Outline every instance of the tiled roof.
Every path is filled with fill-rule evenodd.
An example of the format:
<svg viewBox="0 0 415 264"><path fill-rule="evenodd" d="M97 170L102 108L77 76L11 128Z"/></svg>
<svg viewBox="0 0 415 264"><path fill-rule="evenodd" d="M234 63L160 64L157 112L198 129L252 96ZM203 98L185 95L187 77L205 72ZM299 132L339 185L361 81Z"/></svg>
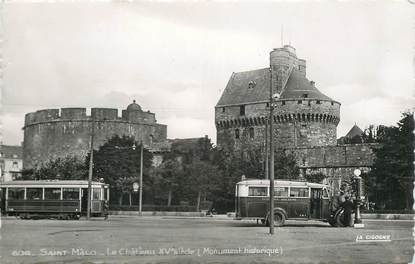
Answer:
<svg viewBox="0 0 415 264"><path fill-rule="evenodd" d="M233 73L217 105L220 106L234 104L241 104L253 102L269 100L270 75L268 67L263 69L236 73ZM293 70L287 82L287 84L281 95L281 99L292 99L303 98L306 93L308 98L326 100L333 100L322 93L315 87L311 84L309 80L296 70Z"/></svg>
<svg viewBox="0 0 415 264"><path fill-rule="evenodd" d="M1 156L0 158L9 158L22 159L22 147L20 146L4 145L0 145L0 150Z"/></svg>

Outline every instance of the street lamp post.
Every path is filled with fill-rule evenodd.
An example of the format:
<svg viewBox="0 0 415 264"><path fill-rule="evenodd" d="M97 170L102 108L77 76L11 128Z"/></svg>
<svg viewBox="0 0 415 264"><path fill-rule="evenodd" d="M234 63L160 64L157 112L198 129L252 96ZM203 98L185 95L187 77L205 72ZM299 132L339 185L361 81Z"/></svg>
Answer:
<svg viewBox="0 0 415 264"><path fill-rule="evenodd" d="M356 209L354 225L355 228L360 228L364 227L364 224L362 223L360 211L361 199L362 192L361 188L361 184L362 178L360 177L361 173L362 172L358 169L355 169L354 172L356 184Z"/></svg>
<svg viewBox="0 0 415 264"><path fill-rule="evenodd" d="M143 143L141 140L140 145L140 166L139 183L139 214L141 217L142 213L142 205L143 187ZM133 150L137 149L136 148L135 143L133 146Z"/></svg>
<svg viewBox="0 0 415 264"><path fill-rule="evenodd" d="M93 164L93 153L94 133L94 129L95 123L93 118L92 121L91 135L90 150L90 157L89 164L88 183L88 193L87 212L87 218L89 221L91 213L91 212L92 184Z"/></svg>

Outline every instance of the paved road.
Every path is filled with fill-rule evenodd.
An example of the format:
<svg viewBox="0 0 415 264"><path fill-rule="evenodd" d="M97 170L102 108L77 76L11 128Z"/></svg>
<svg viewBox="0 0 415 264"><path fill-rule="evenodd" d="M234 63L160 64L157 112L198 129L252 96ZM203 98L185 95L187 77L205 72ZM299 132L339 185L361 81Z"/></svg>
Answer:
<svg viewBox="0 0 415 264"><path fill-rule="evenodd" d="M399 221L365 220L365 229L343 228L333 228L325 223L288 221L284 227L276 228L275 236L268 235L268 228L258 225L252 221L241 221L219 218L135 217L113 217L106 221L99 219L89 221L29 220L3 219L0 231L0 263L31 263L35 262L50 263L209 263L407 263L412 261L413 252L412 221Z"/></svg>

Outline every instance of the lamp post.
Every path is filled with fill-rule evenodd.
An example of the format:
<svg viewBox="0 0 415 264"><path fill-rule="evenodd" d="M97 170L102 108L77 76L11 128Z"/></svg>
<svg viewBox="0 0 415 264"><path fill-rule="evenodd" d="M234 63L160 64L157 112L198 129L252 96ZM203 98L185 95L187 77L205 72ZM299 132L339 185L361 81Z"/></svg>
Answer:
<svg viewBox="0 0 415 264"><path fill-rule="evenodd" d="M139 184L139 214L141 217L142 213L142 203L143 185L143 143L141 140L140 145L140 167ZM136 145L134 144L133 146L133 150L135 150L136 149Z"/></svg>
<svg viewBox="0 0 415 264"><path fill-rule="evenodd" d="M361 170L357 169L355 169L354 172L356 184L356 209L354 225L355 228L360 228L364 227L364 224L362 223L360 211L361 199L362 192L361 188L361 184L362 178L360 177L361 173Z"/></svg>
<svg viewBox="0 0 415 264"><path fill-rule="evenodd" d="M95 127L94 117L92 117L92 126L91 131L90 154L89 166L88 181L88 193L87 212L87 218L89 221L91 213L91 212L92 184L93 164L93 153L94 133L94 125Z"/></svg>

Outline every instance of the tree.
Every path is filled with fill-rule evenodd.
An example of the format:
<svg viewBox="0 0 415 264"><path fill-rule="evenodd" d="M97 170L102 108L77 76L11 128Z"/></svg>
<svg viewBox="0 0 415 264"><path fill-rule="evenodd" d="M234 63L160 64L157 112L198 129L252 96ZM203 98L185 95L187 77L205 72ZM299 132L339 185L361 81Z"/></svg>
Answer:
<svg viewBox="0 0 415 264"><path fill-rule="evenodd" d="M94 149L94 161L93 174L95 178L104 178L104 181L109 184L113 194L113 196L118 197L119 205L122 205L123 195L128 194L131 202L132 186L134 182L138 181L140 170L140 154L141 156L140 144L130 137L117 135L111 138L96 151ZM143 150L143 178L144 184L147 179L152 176L150 172L152 165L152 154L146 149ZM89 164L89 153L85 160L85 164ZM135 144L135 149L132 148Z"/></svg>
<svg viewBox="0 0 415 264"><path fill-rule="evenodd" d="M155 172L156 177L156 183L160 185L162 189L167 190L167 206L171 206L173 194L173 191L180 186L180 178L183 174L183 168L179 161L175 159L168 159L163 161L161 165L157 168Z"/></svg>
<svg viewBox="0 0 415 264"><path fill-rule="evenodd" d="M25 180L42 180L46 179L69 180L83 180L87 179L88 168L81 159L76 156L67 156L47 161L31 169L27 169L22 172L22 178Z"/></svg>
<svg viewBox="0 0 415 264"><path fill-rule="evenodd" d="M320 172L310 172L312 173L307 173L305 174L305 178L307 182L320 183L326 178L326 175L324 173Z"/></svg>
<svg viewBox="0 0 415 264"><path fill-rule="evenodd" d="M277 150L275 154L274 169L275 179L281 179L296 180L299 178L300 172L299 166L297 164L296 158L294 153L285 151L286 150Z"/></svg>
<svg viewBox="0 0 415 264"><path fill-rule="evenodd" d="M197 191L197 195L196 206L198 212L200 209L200 205L202 196L203 194L203 200L206 201L208 194L217 189L217 184L218 184L217 180L218 171L217 167L211 164L209 160L203 161L195 161L187 167L188 172L190 177L188 179L189 184L192 189Z"/></svg>
<svg viewBox="0 0 415 264"><path fill-rule="evenodd" d="M413 165L414 155L414 124L413 113L405 112L396 126L386 127L382 127L378 130L377 139L380 144L380 148L375 148L374 152L376 156L372 170L365 179L373 184L369 187L370 195L370 199L375 201L378 207L390 209L410 209L413 203L413 199L412 195L413 189L413 173L414 169Z"/></svg>

